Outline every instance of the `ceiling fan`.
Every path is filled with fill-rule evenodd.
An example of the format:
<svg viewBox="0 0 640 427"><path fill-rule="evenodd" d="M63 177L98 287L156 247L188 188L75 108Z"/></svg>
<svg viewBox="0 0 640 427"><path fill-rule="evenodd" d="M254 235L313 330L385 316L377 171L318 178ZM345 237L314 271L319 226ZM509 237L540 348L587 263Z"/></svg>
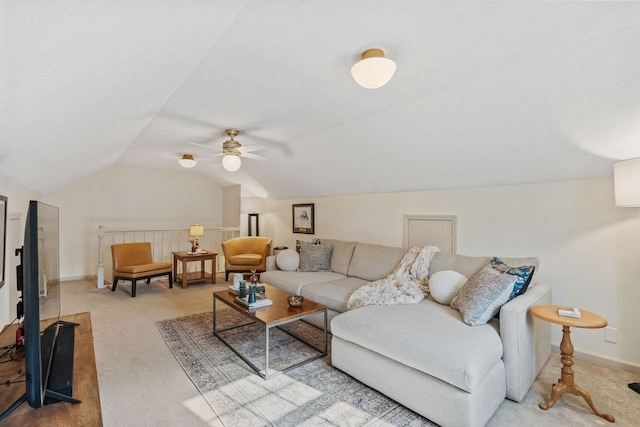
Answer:
<svg viewBox="0 0 640 427"><path fill-rule="evenodd" d="M234 139L240 132L239 130L231 128L224 130L229 139L222 144L222 149L189 141L190 144L213 150L219 150L223 151L217 156L223 156L222 164L225 170L232 172L237 171L241 165L241 161L240 157L244 157L259 160L266 160L266 158L252 152L264 149L266 147L259 145L254 145L243 147L238 141Z"/></svg>

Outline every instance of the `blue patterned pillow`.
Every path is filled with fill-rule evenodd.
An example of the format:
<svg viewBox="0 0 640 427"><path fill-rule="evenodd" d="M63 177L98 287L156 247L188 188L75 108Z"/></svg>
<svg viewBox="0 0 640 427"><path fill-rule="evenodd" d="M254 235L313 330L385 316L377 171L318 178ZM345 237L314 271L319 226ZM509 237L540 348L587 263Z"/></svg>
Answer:
<svg viewBox="0 0 640 427"><path fill-rule="evenodd" d="M524 293L527 289L532 278L535 266L527 266L511 267L505 264L502 260L494 256L490 263L491 266L498 271L515 276L516 276L516 281L512 292L508 299L510 300Z"/></svg>

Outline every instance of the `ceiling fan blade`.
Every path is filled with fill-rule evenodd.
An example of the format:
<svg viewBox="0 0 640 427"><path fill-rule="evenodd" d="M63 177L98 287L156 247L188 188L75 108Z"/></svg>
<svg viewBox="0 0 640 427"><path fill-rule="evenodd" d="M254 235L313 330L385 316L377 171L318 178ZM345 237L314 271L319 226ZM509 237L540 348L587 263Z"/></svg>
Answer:
<svg viewBox="0 0 640 427"><path fill-rule="evenodd" d="M258 160L266 160L267 158L256 154L250 153L244 153L240 156L243 157Z"/></svg>
<svg viewBox="0 0 640 427"><path fill-rule="evenodd" d="M261 150L266 150L267 148L266 146L262 145L252 145L248 146L241 146L238 150L242 153L248 153Z"/></svg>
<svg viewBox="0 0 640 427"><path fill-rule="evenodd" d="M212 150L221 151L222 151L222 148L213 146L206 145L189 141L187 141L187 143L192 145L208 149Z"/></svg>

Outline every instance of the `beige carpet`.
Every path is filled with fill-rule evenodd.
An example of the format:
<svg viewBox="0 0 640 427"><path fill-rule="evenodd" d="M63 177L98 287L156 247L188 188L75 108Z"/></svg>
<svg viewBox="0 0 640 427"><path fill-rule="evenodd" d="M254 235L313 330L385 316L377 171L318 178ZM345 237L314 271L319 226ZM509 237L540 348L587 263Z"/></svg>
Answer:
<svg viewBox="0 0 640 427"><path fill-rule="evenodd" d="M538 409L538 403L548 401L553 383L559 381L561 365L559 353L552 353L551 357L521 403L505 400L489 422L487 426L579 426L614 425L595 415L581 397L570 395L563 395L553 407L546 411ZM589 392L596 407L600 412L612 414L616 419L615 426L640 426L640 395L628 388L627 383L639 380L637 375L624 371L600 366L583 360L575 359L574 370L575 383Z"/></svg>
<svg viewBox="0 0 640 427"><path fill-rule="evenodd" d="M109 289L96 289L94 281L83 280L63 282L61 294L63 314L91 311L104 426L214 426L215 414L185 373L165 343L156 326L156 321L209 311L212 305L212 291L225 288L227 284L221 279L215 287L208 283L191 284L187 289L176 287L169 289L165 280L154 281L149 285L139 284L136 298L130 298L128 284L118 285L118 290L112 293ZM536 404L549 398L550 387L559 377L560 367L559 355L554 353L523 402L517 403L505 400L487 425L492 426L571 426L612 425L593 414L581 398L566 395L549 411L541 411ZM602 411L614 415L618 426L640 426L640 395L629 389L627 383L640 380L636 374L604 367L580 360L575 361L576 382L590 392L597 407Z"/></svg>

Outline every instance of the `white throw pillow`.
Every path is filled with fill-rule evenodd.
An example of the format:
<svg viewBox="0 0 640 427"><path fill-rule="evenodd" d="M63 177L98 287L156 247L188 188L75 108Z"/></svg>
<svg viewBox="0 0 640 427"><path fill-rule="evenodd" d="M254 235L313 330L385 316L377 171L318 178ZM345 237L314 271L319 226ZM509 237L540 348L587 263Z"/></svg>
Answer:
<svg viewBox="0 0 640 427"><path fill-rule="evenodd" d="M460 273L452 270L445 270L434 273L429 280L429 287L430 293L433 299L440 304L449 305L451 301L458 293L464 284L467 282L468 278Z"/></svg>
<svg viewBox="0 0 640 427"><path fill-rule="evenodd" d="M292 249L287 249L278 253L276 259L276 263L279 269L286 271L294 271L298 270L300 258L298 252Z"/></svg>

